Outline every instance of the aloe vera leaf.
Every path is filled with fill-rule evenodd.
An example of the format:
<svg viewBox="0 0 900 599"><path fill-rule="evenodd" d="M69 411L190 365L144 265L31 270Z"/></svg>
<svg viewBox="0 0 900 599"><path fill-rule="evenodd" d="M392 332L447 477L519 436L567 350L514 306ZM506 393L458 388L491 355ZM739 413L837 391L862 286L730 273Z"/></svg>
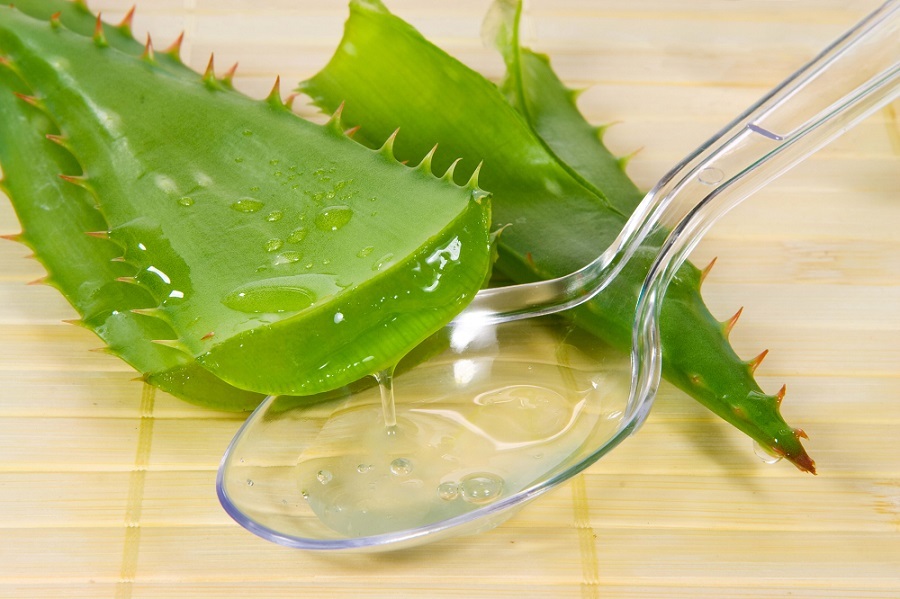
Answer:
<svg viewBox="0 0 900 599"><path fill-rule="evenodd" d="M553 71L549 58L521 46L519 34L523 3L513 0L496 0L491 12L496 30L495 42L507 65L507 74L502 87L511 103L525 118L547 147L593 185L606 191L619 208L631 212L643 197L625 173L623 160L615 157L602 142L602 128L594 128L583 118L576 105L577 92L567 88ZM690 292L691 285L699 289L701 274L693 270L688 287L673 287L671 292L678 303L666 302L661 326L665 330L672 323L685 318L684 311L691 311L693 320L706 322L704 344L696 345L698 339L686 337L675 328L670 335L663 332L665 377L727 421L772 450L777 449L758 430L773 434L799 434L788 428L780 414L779 406L784 394L766 395L753 377L753 363L742 363L727 340L727 326L718 326L703 302L700 294ZM718 369L708 368L703 372L716 375L715 379L698 380L697 375L685 376L702 360L710 361L702 354L711 354L718 362L732 366ZM588 307L579 317L581 325L596 332L606 323L595 322L595 312ZM720 399L729 395L747 399L728 402ZM675 338L687 342L676 346Z"/></svg>
<svg viewBox="0 0 900 599"><path fill-rule="evenodd" d="M174 333L164 321L144 317L130 310L151 307L152 297L139 287L118 282L116 278L132 274L132 268L115 260L122 252L113 243L84 234L89 232L106 230L106 222L87 192L60 179L58 175L80 168L68 152L53 144L48 144L45 136L58 134L45 114L12 95L31 93L11 71L0 69L0 161L5 171L2 189L11 199L23 230L15 239L31 248L48 273L44 282L59 290L79 312L81 319L76 323L93 331L107 344L107 350L151 378L163 373L174 381L159 387L194 403L220 409L247 410L258 404L265 396L228 387L183 354L151 340L174 338ZM171 377L174 371L187 376Z"/></svg>
<svg viewBox="0 0 900 599"><path fill-rule="evenodd" d="M499 238L500 257L497 268L519 283L571 273L598 255L614 238L624 222L623 210L638 199L619 168L576 169L560 160L565 130L576 125L553 98L552 81L538 62L528 66L544 78L520 70L529 109L535 123L542 122L543 139L534 133L529 119L510 107L497 87L425 40L421 35L374 0L353 1L343 40L327 67L300 86L323 110L344 102L347 124L362 126L354 138L373 145L398 126L402 129L396 145L398 157L413 160L437 141L450 153L435 156L436 163L460 155L468 166L483 160L482 185L493 193L495 225L511 224ZM763 394L751 375L756 362L740 360L727 342L727 326L712 318L699 296L700 271L686 263L670 286L664 303L661 329L666 377L773 452L788 459L804 470L814 471L814 465L799 441L802 432L790 428L777 413L779 397ZM646 246L599 297L577 312L575 321L618 348L629 349L636 296L656 249ZM608 188L627 191L627 199L614 203L604 191ZM575 137L574 153L584 148L583 137ZM445 107L436 119L434 105ZM547 86L539 95L531 87Z"/></svg>
<svg viewBox="0 0 900 599"><path fill-rule="evenodd" d="M0 70L0 93L3 101L0 132L0 162L8 171L4 186L25 231L16 238L30 247L50 275L46 281L65 296L82 317L78 323L93 331L106 343L108 351L130 364L150 383L183 400L206 407L231 411L252 410L266 395L235 388L219 379L185 354L151 341L176 337L170 326L161 320L148 318L122 307L147 308L153 305L150 296L138 287L116 281L117 277L132 275L134 270L109 260L122 256L115 246L82 234L88 231L107 231L106 222L87 192L58 178L59 173L78 172L80 167L69 152L46 142L44 134L59 134L39 110L13 97L12 93L32 94L22 81L7 70ZM83 4L66 0L18 0L16 8L33 17L48 21L54 14L67 27L81 35L93 36L98 19ZM103 25L104 34L110 45L138 56L146 49L132 38L127 23L120 26ZM173 54L157 54L160 64L186 77L197 76ZM104 290L87 294L85 290Z"/></svg>
<svg viewBox="0 0 900 599"><path fill-rule="evenodd" d="M260 392L310 394L334 388L388 366L463 308L482 282L489 263L489 205L474 179L462 187L433 177L427 158L416 168L403 167L390 156L390 143L377 152L361 148L342 135L337 119L323 128L297 118L274 95L261 103L224 90L210 77L189 82L157 67L151 59L139 59L4 8L0 45L55 121L86 174L76 181L95 195L110 227L110 238L125 248L125 260L135 266L134 283L148 289L159 304L143 315L164 319L180 335L176 343L165 343L187 353L228 383Z"/></svg>

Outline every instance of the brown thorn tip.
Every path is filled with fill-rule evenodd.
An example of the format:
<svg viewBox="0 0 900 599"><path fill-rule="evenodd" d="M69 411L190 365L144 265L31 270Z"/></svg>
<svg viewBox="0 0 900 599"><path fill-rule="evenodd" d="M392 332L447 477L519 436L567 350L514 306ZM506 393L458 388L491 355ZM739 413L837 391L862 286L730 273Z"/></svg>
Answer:
<svg viewBox="0 0 900 599"><path fill-rule="evenodd" d="M743 309L741 306L733 316L724 323L724 332L726 337L728 336L741 316Z"/></svg>
<svg viewBox="0 0 900 599"><path fill-rule="evenodd" d="M701 285L705 280L717 261L717 257L714 257L705 268L701 271L700 276L700 281Z"/></svg>
<svg viewBox="0 0 900 599"><path fill-rule="evenodd" d="M78 185L83 185L84 181L84 178L80 176L69 175L65 174L59 174L59 178L67 182L72 183Z"/></svg>
<svg viewBox="0 0 900 599"><path fill-rule="evenodd" d="M106 231L94 231L92 232L86 232L85 234L92 237L100 239L108 239L110 234Z"/></svg>
<svg viewBox="0 0 900 599"><path fill-rule="evenodd" d="M44 276L28 282L28 283L25 284L29 286L34 286L46 284L48 282L49 278L48 276Z"/></svg>
<svg viewBox="0 0 900 599"><path fill-rule="evenodd" d="M33 96L18 92L14 92L14 95L21 100L33 106L38 106L39 104L37 98Z"/></svg>
<svg viewBox="0 0 900 599"><path fill-rule="evenodd" d="M215 78L214 67L214 55L215 54L211 53L206 69L203 76L204 79Z"/></svg>
<svg viewBox="0 0 900 599"><path fill-rule="evenodd" d="M131 30L132 25L136 9L136 5L132 5L120 23L118 27L121 29Z"/></svg>
<svg viewBox="0 0 900 599"><path fill-rule="evenodd" d="M750 361L748 364L752 375L756 370L768 354L769 349L764 350Z"/></svg>
<svg viewBox="0 0 900 599"><path fill-rule="evenodd" d="M93 36L95 40L104 40L103 26L103 22L100 13L98 13L96 19L94 31Z"/></svg>
<svg viewBox="0 0 900 599"><path fill-rule="evenodd" d="M228 70L225 74L223 78L224 81L230 84L232 82L239 64L236 61Z"/></svg>
<svg viewBox="0 0 900 599"><path fill-rule="evenodd" d="M344 132L347 137L352 137L360 130L360 126L358 125L348 129Z"/></svg>
<svg viewBox="0 0 900 599"><path fill-rule="evenodd" d="M152 41L150 34L148 32L146 41L143 52L141 56L142 59L152 61L154 58L154 52L153 48Z"/></svg>
<svg viewBox="0 0 900 599"><path fill-rule="evenodd" d="M73 325L77 326L81 326L84 324L82 320L78 319L64 319L60 322L63 322L65 324Z"/></svg>
<svg viewBox="0 0 900 599"><path fill-rule="evenodd" d="M166 53L177 58L180 58L180 53L184 38L184 32L182 31L171 45L166 49Z"/></svg>
<svg viewBox="0 0 900 599"><path fill-rule="evenodd" d="M801 428L794 428L793 431L795 435L798 439L804 439L808 440L809 438L808 434Z"/></svg>
<svg viewBox="0 0 900 599"><path fill-rule="evenodd" d="M281 102L280 81L280 75L275 77L275 81L271 90L268 97L270 101L276 101Z"/></svg>
<svg viewBox="0 0 900 599"><path fill-rule="evenodd" d="M776 399L777 405L780 406L786 394L786 384L784 384L777 393L775 397Z"/></svg>
<svg viewBox="0 0 900 599"><path fill-rule="evenodd" d="M6 234L0 235L0 239L4 239L10 241L17 242L21 242L22 238L22 234L21 233L17 234Z"/></svg>
<svg viewBox="0 0 900 599"><path fill-rule="evenodd" d="M215 333L212 331L208 333L201 337L201 341L205 341L210 339L214 337Z"/></svg>

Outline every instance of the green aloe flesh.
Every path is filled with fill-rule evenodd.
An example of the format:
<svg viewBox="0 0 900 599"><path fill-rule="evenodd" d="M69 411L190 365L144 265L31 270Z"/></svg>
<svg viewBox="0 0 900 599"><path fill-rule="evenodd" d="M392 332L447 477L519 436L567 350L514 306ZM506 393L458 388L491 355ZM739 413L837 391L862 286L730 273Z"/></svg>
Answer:
<svg viewBox="0 0 900 599"><path fill-rule="evenodd" d="M482 161L480 184L492 194L495 228L507 225L499 239L499 259L495 267L515 281L524 282L560 276L576 270L597 256L614 238L641 196L616 159L607 151L597 133L578 113L571 91L563 86L544 57L518 47L516 32L518 7L508 8L498 36L509 72L502 90L428 42L410 26L388 12L378 0L353 1L342 42L325 69L300 86L322 109L331 110L343 102L346 123L362 127L354 138L374 147L399 126L395 147L397 158L415 161L436 143L441 144L432 162L442 169L458 156L463 158L456 175L463 176ZM701 272L686 263L668 290L662 309L661 334L666 378L775 454L786 457L801 469L814 472L814 464L799 441L803 431L789 427L779 413L780 396L763 393L753 376L755 362L739 359L727 340L727 326L713 318L700 297ZM576 322L624 351L630 348L631 326L637 294L656 249L650 246L639 252L610 288L577 312Z"/></svg>
<svg viewBox="0 0 900 599"><path fill-rule="evenodd" d="M460 311L483 282L490 262L489 201L473 180L463 186L434 176L428 159L412 169L393 160L390 143L373 152L345 138L337 118L322 128L298 118L274 95L264 102L251 101L210 76L188 76L148 55L141 59L110 46L109 37L75 35L58 21L36 20L5 6L0 13L0 50L3 56L5 91L18 91L25 106L3 103L4 120L16 120L21 130L4 125L3 138L24 132L35 152L4 164L5 186L24 225L23 237L46 265L51 278L84 315L84 323L112 341L112 349L146 372L189 391L208 382L231 394L224 407L243 407L257 398L233 392L311 394L334 389L389 366ZM70 235L84 225L73 245L86 256L83 272L65 274L67 240L36 231L49 219L32 194L43 193L58 216L77 216L63 231ZM61 149L38 148L48 131ZM134 347L116 347L129 333L136 336Z"/></svg>

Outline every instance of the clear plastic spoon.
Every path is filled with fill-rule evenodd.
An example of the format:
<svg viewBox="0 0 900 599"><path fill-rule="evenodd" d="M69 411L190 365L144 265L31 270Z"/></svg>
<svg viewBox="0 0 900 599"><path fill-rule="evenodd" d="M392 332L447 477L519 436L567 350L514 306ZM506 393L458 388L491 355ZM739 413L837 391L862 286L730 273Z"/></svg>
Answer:
<svg viewBox="0 0 900 599"><path fill-rule="evenodd" d="M900 0L888 1L672 169L648 194L611 247L582 270L554 280L482 291L467 309L399 364L395 372L378 373L377 385L362 383L298 404L296 398L270 397L253 413L231 442L218 471L217 491L223 507L239 523L264 538L292 547L326 550L392 550L496 526L525 503L564 482L599 459L636 430L646 418L660 382L661 358L658 322L661 302L669 282L703 234L730 208L900 94ZM665 231L667 235L646 278L636 307L631 362L573 326L563 314L602 292L646 239Z"/></svg>

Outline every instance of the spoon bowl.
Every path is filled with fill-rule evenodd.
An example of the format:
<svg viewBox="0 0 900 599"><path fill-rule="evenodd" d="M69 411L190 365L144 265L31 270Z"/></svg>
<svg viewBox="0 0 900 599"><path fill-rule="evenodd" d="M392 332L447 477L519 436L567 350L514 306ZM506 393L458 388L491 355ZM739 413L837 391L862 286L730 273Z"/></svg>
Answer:
<svg viewBox="0 0 900 599"><path fill-rule="evenodd" d="M394 548L451 533L475 532L501 524L518 507L584 469L618 444L647 414L628 405L632 374L628 358L608 347L558 314L475 327L471 321L453 321L419 348L430 356L412 354L399 364L389 383L372 379L324 397L317 403L298 408L296 397L270 397L250 417L229 448L220 471L219 493L230 514L253 531L294 547L324 549ZM395 424L386 426L382 399L392 392L395 399Z"/></svg>

